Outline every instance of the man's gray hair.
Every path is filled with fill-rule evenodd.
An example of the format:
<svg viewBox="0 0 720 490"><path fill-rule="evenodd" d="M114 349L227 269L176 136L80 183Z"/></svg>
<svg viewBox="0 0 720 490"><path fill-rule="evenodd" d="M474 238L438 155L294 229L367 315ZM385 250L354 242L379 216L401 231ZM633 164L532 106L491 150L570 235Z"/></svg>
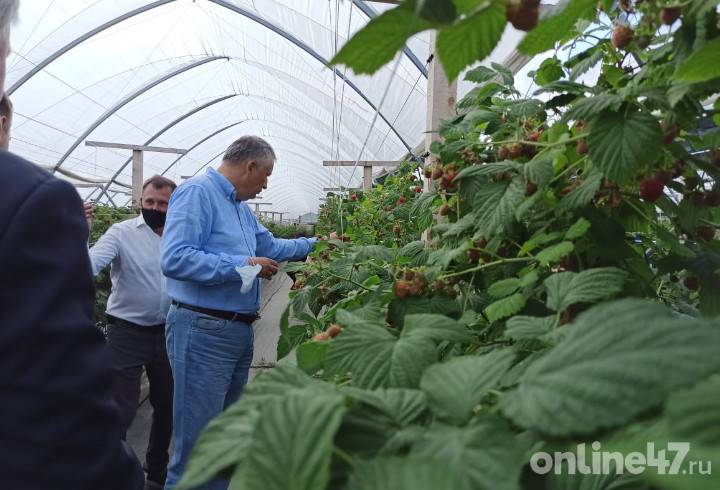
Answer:
<svg viewBox="0 0 720 490"><path fill-rule="evenodd" d="M18 18L19 4L19 0L0 0L0 32L5 40L9 37L10 29L12 25Z"/></svg>
<svg viewBox="0 0 720 490"><path fill-rule="evenodd" d="M254 136L243 136L236 140L229 146L224 155L223 160L232 163L241 163L252 160L258 161L264 164L272 163L276 160L276 156L270 144L262 138Z"/></svg>

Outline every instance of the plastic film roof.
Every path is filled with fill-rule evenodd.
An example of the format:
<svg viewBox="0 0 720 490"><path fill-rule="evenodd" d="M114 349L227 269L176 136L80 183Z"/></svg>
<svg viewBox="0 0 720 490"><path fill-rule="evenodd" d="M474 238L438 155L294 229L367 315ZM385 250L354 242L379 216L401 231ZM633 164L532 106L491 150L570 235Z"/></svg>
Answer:
<svg viewBox="0 0 720 490"><path fill-rule="evenodd" d="M276 150L278 162L261 201L273 204L265 209L290 213L291 218L317 209L324 187L358 186L363 172L322 167L322 160L398 160L424 138L427 81L424 72L429 52L427 33L411 38L393 77L391 63L373 76L359 76L341 67L334 70L325 64L351 35L389 5L352 0L22 0L20 24L12 32L13 52L9 60L6 86L15 107L11 150L38 164L82 178L82 186L99 186L78 188L84 198L121 206L130 203L131 151L84 146L86 140L171 147L190 150L184 155L146 152L144 175L163 174L178 182L219 164L226 147L240 135L255 134L266 138ZM516 45L518 34L509 29L491 60L502 61ZM388 94L371 132L371 121L387 87ZM469 88L460 83L461 94Z"/></svg>

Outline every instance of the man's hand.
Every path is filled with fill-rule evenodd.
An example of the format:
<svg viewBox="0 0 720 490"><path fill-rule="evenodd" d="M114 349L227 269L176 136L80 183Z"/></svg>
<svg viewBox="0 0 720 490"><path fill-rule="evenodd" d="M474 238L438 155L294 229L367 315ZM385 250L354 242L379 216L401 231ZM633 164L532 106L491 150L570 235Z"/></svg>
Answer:
<svg viewBox="0 0 720 490"><path fill-rule="evenodd" d="M85 216L88 226L89 229L92 229L93 215L93 203L89 202L85 202L87 203L84 203L84 208Z"/></svg>
<svg viewBox="0 0 720 490"><path fill-rule="evenodd" d="M278 271L279 266L277 262L271 259L263 257L252 257L248 260L248 264L252 266L256 265L260 265L262 268L258 275L260 278L267 279L271 279Z"/></svg>

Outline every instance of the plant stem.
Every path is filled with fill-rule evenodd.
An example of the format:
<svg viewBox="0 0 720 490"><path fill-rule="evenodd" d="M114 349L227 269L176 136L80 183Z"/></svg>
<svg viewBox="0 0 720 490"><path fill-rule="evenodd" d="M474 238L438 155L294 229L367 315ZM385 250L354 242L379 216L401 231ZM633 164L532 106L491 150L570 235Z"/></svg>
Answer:
<svg viewBox="0 0 720 490"><path fill-rule="evenodd" d="M661 279L660 283L658 286L656 293L657 296L660 297L660 295L662 288L664 284L664 279Z"/></svg>
<svg viewBox="0 0 720 490"><path fill-rule="evenodd" d="M352 467L356 466L355 465L354 461L351 456L341 449L337 447L334 447L332 451L349 465Z"/></svg>
<svg viewBox="0 0 720 490"><path fill-rule="evenodd" d="M364 290L369 291L371 290L367 288L361 284L357 283L357 282L332 273L328 273L330 276L336 278L345 282L348 282Z"/></svg>
<svg viewBox="0 0 720 490"><path fill-rule="evenodd" d="M502 265L510 263L525 262L530 262L538 260L534 258L517 257L517 258L502 259L497 261L491 262L469 269L459 272L448 274L443 275L438 278L441 279L448 279L446 278L461 276L469 273L478 271L494 266L498 265Z"/></svg>
<svg viewBox="0 0 720 490"><path fill-rule="evenodd" d="M465 294L465 298L463 308L463 314L466 310L467 312L467 307L469 299L469 292L470 290L473 286L476 275L476 270L472 275L471 279L466 292Z"/></svg>
<svg viewBox="0 0 720 490"><path fill-rule="evenodd" d="M572 164L567 167L550 181L551 184L555 182L564 176L569 172L574 169L581 163L586 160L586 157L582 157L584 158L580 160L579 161Z"/></svg>
<svg viewBox="0 0 720 490"><path fill-rule="evenodd" d="M553 143L547 143L514 139L499 141L495 141L484 143L476 143L477 145L482 146L489 146L506 144L513 143L520 143L524 145L536 146L541 147L548 147L546 148L562 145L566 143L575 141L583 139L587 137L587 134L582 134L560 141Z"/></svg>
<svg viewBox="0 0 720 490"><path fill-rule="evenodd" d="M481 347L486 347L496 345L507 345L512 344L512 340L497 340L499 341L481 342L473 342L474 345Z"/></svg>
<svg viewBox="0 0 720 490"><path fill-rule="evenodd" d="M626 203L635 210L638 214L649 222L652 223L656 221L655 219L651 219L643 210L635 205L636 204L632 202L633 201L628 199L624 201Z"/></svg>
<svg viewBox="0 0 720 490"><path fill-rule="evenodd" d="M489 250L487 250L483 248L474 247L470 247L469 251L470 250L478 251L497 258L499 260L503 259L496 253Z"/></svg>

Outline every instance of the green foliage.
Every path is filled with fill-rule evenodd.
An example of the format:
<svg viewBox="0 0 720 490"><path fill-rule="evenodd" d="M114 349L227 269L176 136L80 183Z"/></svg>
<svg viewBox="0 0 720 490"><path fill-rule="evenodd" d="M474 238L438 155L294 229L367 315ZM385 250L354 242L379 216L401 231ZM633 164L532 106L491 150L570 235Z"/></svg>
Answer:
<svg viewBox="0 0 720 490"><path fill-rule="evenodd" d="M638 15L627 15L613 2L581 1L563 2L559 10L526 36L520 47L530 54L558 48L533 76L541 86L534 98L518 93L510 70L496 64L472 68L465 78L478 85L458 104L458 115L438 127L442 140L433 144L425 175L435 173L434 183L420 182L409 163L372 190L330 197L320 214L319 233L345 232L345 239L323 243L299 272L282 325L278 351L284 365L252 382L240 401L209 426L188 470L188 481L197 482L215 473L234 474L233 488L404 489L426 488L535 490L616 489L717 489L717 475L665 475L649 470L641 475L536 475L527 467L533 452L561 450L598 440L609 450L645 451L646 442L691 441L691 458L719 464L718 379L720 372L720 240L711 234L720 219L716 202L720 132L702 130L720 82L707 57L720 37L715 2L700 0L686 3L674 28L661 27L659 1L633 2ZM394 33L368 47L357 43L380 28L369 26L350 41L341 61L356 68L350 49L368 49L356 62L363 71L391 59L406 37L407 26L436 28L448 44L438 55L453 77L481 53L506 24L499 14L505 3L463 0L413 0L383 15L398 18ZM637 37L623 52L611 46L611 25L629 23ZM592 86L576 82L594 66L600 75ZM647 193L647 179L664 184L658 197ZM487 30L467 28L484 14ZM427 242L419 241L421 230L430 229ZM416 196L415 186L435 189ZM298 453L314 473L304 471Z"/></svg>
<svg viewBox="0 0 720 490"><path fill-rule="evenodd" d="M720 39L715 39L704 46L699 50L693 53L678 69L674 77L679 80L695 83L702 82L720 77L720 67L717 62L720 57Z"/></svg>
<svg viewBox="0 0 720 490"><path fill-rule="evenodd" d="M708 322L694 319L673 317L670 311L659 305L638 300L622 300L597 306L580 316L567 336L557 347L535 363L524 373L517 388L502 397L501 406L503 412L520 426L557 436L592 433L602 428L610 428L627 422L643 411L656 406L675 389L720 370L720 358L712 354L720 341L720 329Z"/></svg>
<svg viewBox="0 0 720 490"><path fill-rule="evenodd" d="M292 239L302 237L310 237L314 236L313 225L286 223L278 223L270 220L260 219L261 223L272 233L274 237L284 239Z"/></svg>
<svg viewBox="0 0 720 490"><path fill-rule="evenodd" d="M406 40L416 33L431 28L433 23L414 14L413 9L404 4L403 6L389 10L373 19L347 43L342 48L332 60L332 64L341 63L350 66L358 74L366 73L371 74L378 70L392 59L396 53L404 47Z"/></svg>
<svg viewBox="0 0 720 490"><path fill-rule="evenodd" d="M604 111L594 118L591 127L592 131L588 139L591 158L609 180L625 182L630 177L636 174L637 170L644 165L655 161L660 150L662 135L657 119L645 112L634 110L628 106L627 110L618 112Z"/></svg>
<svg viewBox="0 0 720 490"><path fill-rule="evenodd" d="M514 439L513 434L500 420L488 419L467 427L458 427L435 424L424 433L411 454L430 459L445 469L448 474L456 475L458 483L453 488L465 490L508 490L517 488L526 449L520 440Z"/></svg>
<svg viewBox="0 0 720 490"><path fill-rule="evenodd" d="M535 74L535 80L538 85L544 86L556 81L563 77L564 73L561 63L557 58L548 58L542 62L539 68Z"/></svg>
<svg viewBox="0 0 720 490"><path fill-rule="evenodd" d="M397 171L384 177L384 181L367 191L350 191L346 197L330 193L320 209L315 234L327 236L332 232L345 236L347 240L357 245L382 245L386 247L402 246L418 239L422 230L426 228L432 202L428 202L428 197L417 192L417 186L422 187L422 182L418 179L417 165L406 161ZM425 212L418 212L418 205L426 208Z"/></svg>
<svg viewBox="0 0 720 490"><path fill-rule="evenodd" d="M584 18L590 18L594 16L597 0L576 0L565 3L565 8L556 15L550 17L542 21L539 26L528 34L519 45L519 50L527 55L538 54L551 49L555 46L555 43L565 38L573 37L574 29L578 20Z"/></svg>
<svg viewBox="0 0 720 490"><path fill-rule="evenodd" d="M463 69L479 59L483 59L489 55L502 36L504 24L505 10L500 2L491 2L488 7L464 18L450 29L441 30L438 35L437 44L438 55L443 62L443 66L449 79L454 80Z"/></svg>
<svg viewBox="0 0 720 490"><path fill-rule="evenodd" d="M262 490L284 490L289 489L308 490L326 487L330 476L330 467L332 455L332 441L341 422L345 408L344 398L339 394L309 389L292 393L283 397L282 403L275 403L265 407L254 428L247 454L247 464L236 473L238 488Z"/></svg>
<svg viewBox="0 0 720 490"><path fill-rule="evenodd" d="M498 350L486 356L464 356L455 358L445 363L436 364L428 368L423 374L420 386L427 395L429 404L433 411L439 418L462 424L469 420L475 409L489 390L495 388L499 383L500 379L510 367L513 360L513 353L508 350Z"/></svg>
<svg viewBox="0 0 720 490"><path fill-rule="evenodd" d="M369 388L386 387L417 388L423 370L437 360L436 345L443 340L463 341L469 337L461 325L444 316L431 314L406 316L404 327L399 337L395 337L379 324L375 325L349 313L342 312L338 317L339 323L345 327L345 331L332 345L326 361L326 368L329 374L352 373L354 383L358 386Z"/></svg>
<svg viewBox="0 0 720 490"><path fill-rule="evenodd" d="M391 490L399 488L411 488L415 490L436 490L452 484L454 478L441 468L435 465L430 461L417 458L410 458L393 457L384 459L376 459L360 462L348 485L348 490Z"/></svg>
<svg viewBox="0 0 720 490"><path fill-rule="evenodd" d="M516 293L512 295L494 302L487 307L484 312L490 322L494 322L501 319L511 316L522 310L526 303L526 299L522 293Z"/></svg>
<svg viewBox="0 0 720 490"><path fill-rule="evenodd" d="M710 447L720 447L720 376L715 376L689 390L678 392L669 398L666 410L669 426L673 434L684 440L689 440L700 445Z"/></svg>
<svg viewBox="0 0 720 490"><path fill-rule="evenodd" d="M555 311L562 311L574 304L595 302L612 296L621 291L627 273L618 268L602 268L590 269L579 273L565 272L555 274L547 278L544 284L547 290L547 307Z"/></svg>

